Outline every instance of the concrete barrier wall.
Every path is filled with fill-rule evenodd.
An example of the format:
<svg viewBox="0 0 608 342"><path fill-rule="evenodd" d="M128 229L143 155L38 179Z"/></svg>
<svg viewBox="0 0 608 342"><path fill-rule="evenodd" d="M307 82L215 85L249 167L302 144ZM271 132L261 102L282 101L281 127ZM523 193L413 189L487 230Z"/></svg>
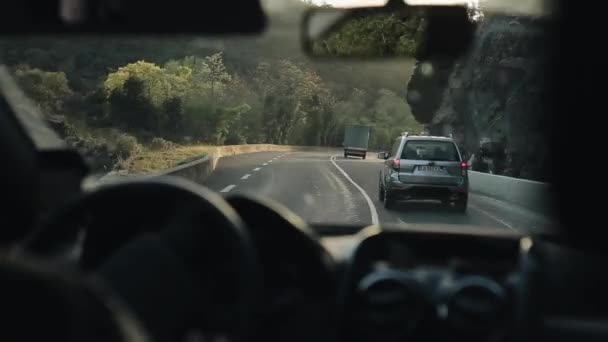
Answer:
<svg viewBox="0 0 608 342"><path fill-rule="evenodd" d="M496 199L518 205L532 211L544 214L551 214L553 210L553 189L549 184L545 183L503 176L487 174L473 171L469 171L470 191Z"/></svg>

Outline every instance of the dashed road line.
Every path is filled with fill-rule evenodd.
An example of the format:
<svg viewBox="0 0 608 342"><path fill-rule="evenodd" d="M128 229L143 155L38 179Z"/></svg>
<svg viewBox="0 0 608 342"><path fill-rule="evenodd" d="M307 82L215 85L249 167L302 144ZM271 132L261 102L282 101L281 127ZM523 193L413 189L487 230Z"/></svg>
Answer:
<svg viewBox="0 0 608 342"><path fill-rule="evenodd" d="M230 192L232 189L236 187L236 185L230 185L226 187L219 191L222 193Z"/></svg>
<svg viewBox="0 0 608 342"><path fill-rule="evenodd" d="M272 163L274 161L272 159L267 162L268 163Z"/></svg>
<svg viewBox="0 0 608 342"><path fill-rule="evenodd" d="M254 168L253 171L258 171L262 168L258 167L256 168Z"/></svg>
<svg viewBox="0 0 608 342"><path fill-rule="evenodd" d="M354 187L358 189L366 201L368 205L370 211L371 219L372 224L376 225L379 224L378 213L376 208L373 202L369 196L362 187L357 184L335 161L335 156L330 157L331 162Z"/></svg>
<svg viewBox="0 0 608 342"><path fill-rule="evenodd" d="M243 179L243 180L248 178L252 175L248 174L246 174L240 178Z"/></svg>
<svg viewBox="0 0 608 342"><path fill-rule="evenodd" d="M268 165L268 163L264 163L261 165L266 166Z"/></svg>

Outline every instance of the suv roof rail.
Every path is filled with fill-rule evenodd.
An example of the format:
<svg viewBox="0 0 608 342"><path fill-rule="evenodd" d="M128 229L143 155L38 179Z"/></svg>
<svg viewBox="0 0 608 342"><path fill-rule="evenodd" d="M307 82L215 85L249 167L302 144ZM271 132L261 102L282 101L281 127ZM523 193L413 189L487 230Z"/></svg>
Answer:
<svg viewBox="0 0 608 342"><path fill-rule="evenodd" d="M448 136L449 138L453 138L454 137L452 133L449 133Z"/></svg>
<svg viewBox="0 0 608 342"><path fill-rule="evenodd" d="M408 137L409 133L410 132L402 132L401 135L405 137Z"/></svg>

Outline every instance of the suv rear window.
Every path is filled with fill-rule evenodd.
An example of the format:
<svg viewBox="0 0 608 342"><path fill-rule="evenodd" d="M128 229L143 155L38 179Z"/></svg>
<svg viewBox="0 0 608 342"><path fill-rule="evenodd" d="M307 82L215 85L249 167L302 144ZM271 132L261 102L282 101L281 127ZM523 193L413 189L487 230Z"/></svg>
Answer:
<svg viewBox="0 0 608 342"><path fill-rule="evenodd" d="M425 140L412 140L407 142L403 149L401 159L418 160L449 161L461 161L454 143L449 141Z"/></svg>

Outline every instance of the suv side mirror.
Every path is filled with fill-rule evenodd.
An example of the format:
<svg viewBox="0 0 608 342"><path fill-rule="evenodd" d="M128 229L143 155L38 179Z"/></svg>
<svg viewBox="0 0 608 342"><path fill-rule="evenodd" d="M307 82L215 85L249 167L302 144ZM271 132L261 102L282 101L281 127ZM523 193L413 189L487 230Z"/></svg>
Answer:
<svg viewBox="0 0 608 342"><path fill-rule="evenodd" d="M377 158L380 159L387 159L388 157L388 153L386 152L380 152L377 154Z"/></svg>

